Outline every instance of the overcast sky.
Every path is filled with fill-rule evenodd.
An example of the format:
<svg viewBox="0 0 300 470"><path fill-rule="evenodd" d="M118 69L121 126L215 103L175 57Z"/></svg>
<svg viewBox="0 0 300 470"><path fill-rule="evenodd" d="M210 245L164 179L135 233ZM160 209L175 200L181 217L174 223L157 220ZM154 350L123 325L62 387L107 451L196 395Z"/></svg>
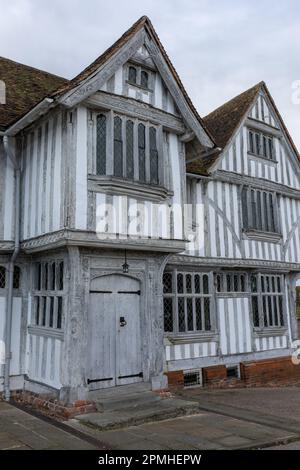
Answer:
<svg viewBox="0 0 300 470"><path fill-rule="evenodd" d="M0 38L0 55L65 77L70 79L98 56L141 16L145 14L150 17L159 36L201 116L205 115L222 103L260 81L265 80L297 145L300 150L300 132L299 127L300 105L292 102L292 83L300 79L300 4L299 0L205 0L149 0L145 2L134 0L50 0L0 0L1 19Z"/></svg>

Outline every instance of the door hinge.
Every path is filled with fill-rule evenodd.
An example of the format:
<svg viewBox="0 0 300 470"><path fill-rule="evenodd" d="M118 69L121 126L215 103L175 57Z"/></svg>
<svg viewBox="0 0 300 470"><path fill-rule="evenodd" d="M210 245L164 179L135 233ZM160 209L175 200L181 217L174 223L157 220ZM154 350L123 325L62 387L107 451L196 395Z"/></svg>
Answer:
<svg viewBox="0 0 300 470"><path fill-rule="evenodd" d="M87 379L87 384L89 384L97 382L108 381L113 380L113 378L103 378L99 379Z"/></svg>
<svg viewBox="0 0 300 470"><path fill-rule="evenodd" d="M143 378L143 372L141 372L137 374L123 376L119 376L118 379L134 378L136 377Z"/></svg>
<svg viewBox="0 0 300 470"><path fill-rule="evenodd" d="M141 295L141 291L139 290L137 291L118 291L118 294L125 294L138 295L140 296Z"/></svg>

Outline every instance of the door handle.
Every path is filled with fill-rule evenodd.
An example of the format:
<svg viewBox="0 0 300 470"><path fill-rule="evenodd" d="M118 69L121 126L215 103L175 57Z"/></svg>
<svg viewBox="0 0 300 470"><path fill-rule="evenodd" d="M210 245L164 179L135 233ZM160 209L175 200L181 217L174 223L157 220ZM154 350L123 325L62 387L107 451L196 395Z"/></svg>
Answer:
<svg viewBox="0 0 300 470"><path fill-rule="evenodd" d="M125 317L121 316L119 322L120 320L120 327L123 327L127 325L127 323L125 319Z"/></svg>

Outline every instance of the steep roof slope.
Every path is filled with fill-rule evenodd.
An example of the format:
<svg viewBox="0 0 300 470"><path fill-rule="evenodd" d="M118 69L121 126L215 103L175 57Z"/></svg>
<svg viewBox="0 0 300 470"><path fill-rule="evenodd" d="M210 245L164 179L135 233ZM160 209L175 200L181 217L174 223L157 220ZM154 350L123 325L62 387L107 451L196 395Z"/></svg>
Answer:
<svg viewBox="0 0 300 470"><path fill-rule="evenodd" d="M6 58L0 57L0 80L3 80L6 86L6 104L0 104L0 130L4 130L14 123L29 111L43 99L67 81L66 79L32 67L16 62Z"/></svg>
<svg viewBox="0 0 300 470"><path fill-rule="evenodd" d="M205 175L209 174L212 167L217 160L222 151L232 139L235 133L241 124L252 104L254 104L258 95L261 90L265 92L274 109L282 127L289 141L292 148L299 159L299 153L287 128L265 83L262 81L249 89L230 100L213 111L203 119L203 121L212 134L217 145L222 149L219 153L215 153L209 156L199 159L187 164L187 171L191 173L201 174ZM191 152L193 144L191 142Z"/></svg>
<svg viewBox="0 0 300 470"><path fill-rule="evenodd" d="M250 106L255 100L264 82L260 82L260 83L240 94L227 102L213 111L203 119L206 125L212 133L219 147L224 148L230 140L243 119Z"/></svg>

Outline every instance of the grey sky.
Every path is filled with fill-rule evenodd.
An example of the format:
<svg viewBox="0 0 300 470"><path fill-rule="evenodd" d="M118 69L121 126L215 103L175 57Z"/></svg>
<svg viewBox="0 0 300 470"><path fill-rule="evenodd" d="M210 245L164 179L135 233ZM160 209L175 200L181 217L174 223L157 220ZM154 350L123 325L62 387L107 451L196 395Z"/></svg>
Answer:
<svg viewBox="0 0 300 470"><path fill-rule="evenodd" d="M300 105L292 104L292 83L300 78L299 44L300 40L300 0L287 0L283 2L267 0L149 0L145 2L133 0L122 1L94 0L0 0L1 13L0 44L0 55L70 78L76 74L98 56L141 16L145 14L149 16L182 80L202 117L222 103L260 81L265 80L296 143L300 149L300 134L299 127Z"/></svg>

